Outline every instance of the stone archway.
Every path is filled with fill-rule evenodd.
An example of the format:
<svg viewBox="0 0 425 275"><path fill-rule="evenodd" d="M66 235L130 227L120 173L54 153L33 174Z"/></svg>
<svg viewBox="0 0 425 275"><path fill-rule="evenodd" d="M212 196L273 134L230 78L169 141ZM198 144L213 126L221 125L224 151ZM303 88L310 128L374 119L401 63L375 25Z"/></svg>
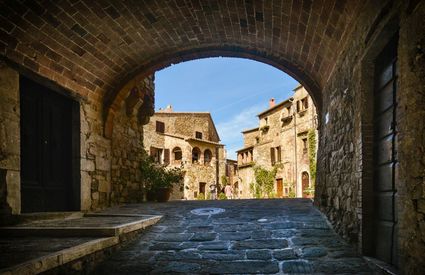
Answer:
<svg viewBox="0 0 425 275"><path fill-rule="evenodd" d="M111 91L105 95L104 102L105 136L109 138L112 134L114 125L113 124L114 118L120 107L123 101L127 99L130 92L142 82L147 77L153 74L157 71L177 63L203 58L218 57L234 57L250 59L270 65L290 75L304 86L311 96L317 109L317 113L320 114L322 96L319 83L314 79L305 71L301 70L295 65L288 61L277 56L270 56L258 51L240 47L234 47L223 46L219 47L212 47L198 48L185 51L177 52L171 55L164 56L139 67L126 83L122 84L119 89Z"/></svg>

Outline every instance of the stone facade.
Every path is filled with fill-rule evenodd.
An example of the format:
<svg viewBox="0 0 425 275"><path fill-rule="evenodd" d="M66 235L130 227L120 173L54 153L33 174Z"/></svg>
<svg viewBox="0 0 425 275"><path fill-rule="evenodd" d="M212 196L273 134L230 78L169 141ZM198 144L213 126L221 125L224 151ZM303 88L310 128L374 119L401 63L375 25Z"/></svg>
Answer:
<svg viewBox="0 0 425 275"><path fill-rule="evenodd" d="M374 207L372 195L373 187L373 135L374 123L371 115L373 108L374 58L398 31L398 60L400 77L397 81L397 92L396 123L398 130L397 149L398 159L398 170L394 177L397 191L395 210L398 221L398 267L403 274L415 274L425 266L425 248L424 189L425 169L423 149L425 145L424 128L424 109L422 105L425 101L424 84L424 42L423 35L425 31L425 3L421 1L395 1L390 3L370 2L365 5L364 11L355 22L352 36L357 38L346 46L324 88L323 108L320 119L320 138L318 156L318 173L315 203L327 216L339 234L357 246L359 250L366 254L371 254L373 240L370 233L374 217L369 214Z"/></svg>
<svg viewBox="0 0 425 275"><path fill-rule="evenodd" d="M140 177L138 170L138 156L143 148L141 140L143 131L141 124L149 116L145 111L153 108L153 99L154 91L152 76L140 83L140 88L146 96L144 104L139 105L137 110L143 110L129 115L125 103L115 118L117 125L112 139L105 138L103 134L102 114L99 102L92 97L82 98L75 97L74 100L79 101L80 111L80 141L80 209L84 211L101 209L118 203L140 201L134 198L136 186ZM20 214L21 210L20 173L20 106L19 97L20 93L19 80L20 73L3 62L0 65L0 115L0 190L1 218L5 219L12 214Z"/></svg>
<svg viewBox="0 0 425 275"><path fill-rule="evenodd" d="M248 198L253 196L249 190L249 185L255 181L253 166L255 165L270 169L275 165L280 166L276 175L275 192L277 197L287 197L291 194L297 197L309 196L308 190L315 186L311 179L310 166L308 133L312 131L317 137L316 124L316 110L312 99L304 88L300 85L294 89L294 96L276 105L273 98L270 100L268 109L258 115L260 127L243 131L244 139L244 148L238 151L238 171L241 182L244 197ZM313 150L317 150L316 145Z"/></svg>
<svg viewBox="0 0 425 275"><path fill-rule="evenodd" d="M19 214L21 209L20 194L20 129L19 74L4 63L0 61L0 208L0 224L7 222L11 214Z"/></svg>
<svg viewBox="0 0 425 275"><path fill-rule="evenodd" d="M241 194L243 194L243 190L241 190L241 187L239 183L239 178L237 166L237 161L229 159L226 159L225 168L225 174L227 182L232 186L233 190L234 198L236 199L241 197Z"/></svg>
<svg viewBox="0 0 425 275"><path fill-rule="evenodd" d="M200 193L204 193L203 197L208 197L210 184L220 184L221 178L225 173L225 163L226 165L224 145L220 144L220 140L210 113L173 112L171 105L167 108L155 113L148 124L144 126L144 133L143 140L146 151L159 163L167 165L167 167L181 167L184 172L184 185L182 189L174 188L171 199L181 199L192 200L197 198Z"/></svg>

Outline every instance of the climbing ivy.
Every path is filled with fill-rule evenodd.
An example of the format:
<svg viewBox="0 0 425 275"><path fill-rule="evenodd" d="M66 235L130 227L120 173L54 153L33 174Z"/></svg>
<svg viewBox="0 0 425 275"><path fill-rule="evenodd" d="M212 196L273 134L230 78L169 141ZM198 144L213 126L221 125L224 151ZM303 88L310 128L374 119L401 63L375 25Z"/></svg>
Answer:
<svg viewBox="0 0 425 275"><path fill-rule="evenodd" d="M309 155L309 160L310 172L312 184L315 184L316 174L316 164L317 164L316 147L317 143L316 138L316 133L314 129L311 129L308 133L308 137Z"/></svg>
<svg viewBox="0 0 425 275"><path fill-rule="evenodd" d="M255 198L262 198L269 197L267 198L273 197L274 185L275 178L279 167L278 166L274 166L272 170L267 170L267 169L260 166L254 166L254 170L255 182L250 184L250 188Z"/></svg>

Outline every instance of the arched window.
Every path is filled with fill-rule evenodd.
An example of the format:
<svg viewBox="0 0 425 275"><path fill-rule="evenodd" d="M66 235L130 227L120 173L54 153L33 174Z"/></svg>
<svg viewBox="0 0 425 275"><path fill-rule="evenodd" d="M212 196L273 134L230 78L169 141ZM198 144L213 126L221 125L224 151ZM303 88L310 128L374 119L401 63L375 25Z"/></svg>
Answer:
<svg viewBox="0 0 425 275"><path fill-rule="evenodd" d="M192 163L198 163L199 161L201 156L201 152L199 148L198 147L194 147L192 151Z"/></svg>
<svg viewBox="0 0 425 275"><path fill-rule="evenodd" d="M211 162L212 157L212 153L211 150L207 149L204 152L204 164L210 164Z"/></svg>
<svg viewBox="0 0 425 275"><path fill-rule="evenodd" d="M182 151L180 147L176 147L172 150L173 156L174 163L175 162L181 162L182 160Z"/></svg>

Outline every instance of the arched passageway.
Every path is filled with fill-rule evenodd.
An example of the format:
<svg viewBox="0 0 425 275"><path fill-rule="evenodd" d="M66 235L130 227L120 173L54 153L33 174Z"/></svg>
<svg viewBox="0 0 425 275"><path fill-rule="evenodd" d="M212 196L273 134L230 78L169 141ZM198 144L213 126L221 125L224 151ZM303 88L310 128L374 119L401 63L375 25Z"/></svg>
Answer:
<svg viewBox="0 0 425 275"><path fill-rule="evenodd" d="M392 170L394 178L390 199L395 210L390 213L394 226L388 231L395 232L391 246L398 252L386 260L399 267L406 273L423 268L425 243L423 232L425 198L423 194L424 168L423 154L412 154L425 148L423 114L425 67L423 58L425 5L423 1L341 1L333 0L311 1L101 1L2 1L0 5L0 39L2 103L0 131L3 142L0 149L2 175L0 182L9 191L0 197L7 213L19 214L21 210L20 191L20 143L20 130L19 75L25 75L79 103L81 115L73 120L80 128L80 158L73 158L72 167L81 172L74 179L81 182L81 210L102 208L112 204L139 200L121 186L137 187L139 183L132 178L142 146L134 140L140 140L140 124L145 122L153 112L153 79L148 76L156 70L178 62L209 56L234 56L250 58L270 64L290 74L309 89L320 110L320 134L315 204L326 214L340 235L358 246L359 250L373 256L379 255L370 244L378 214L370 210L375 208L374 183L379 175L375 166L374 109L375 60L398 32L395 44L398 68L395 80L395 102L391 124L397 137L391 140L392 156L397 153ZM122 161L123 156L130 156L128 164ZM167 154L162 152L165 162Z"/></svg>

